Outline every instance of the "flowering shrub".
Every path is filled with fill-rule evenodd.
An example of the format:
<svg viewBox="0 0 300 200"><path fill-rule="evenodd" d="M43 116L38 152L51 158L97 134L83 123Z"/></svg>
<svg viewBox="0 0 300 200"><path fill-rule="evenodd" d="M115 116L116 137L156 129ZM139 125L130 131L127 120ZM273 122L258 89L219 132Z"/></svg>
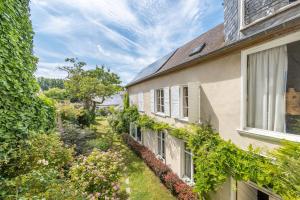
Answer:
<svg viewBox="0 0 300 200"><path fill-rule="evenodd" d="M59 193L61 190L57 190L54 188L64 188L65 180L64 173L73 160L73 149L65 148L58 135L54 134L47 135L45 134L35 134L30 136L29 140L24 141L19 147L16 153L16 157L12 158L9 163L1 166L0 198L1 199L39 199L46 198L47 195L52 196ZM76 194L73 190L70 194Z"/></svg>
<svg viewBox="0 0 300 200"><path fill-rule="evenodd" d="M156 158L155 154L153 153L148 149L134 140L127 134L123 134L123 139L137 155L141 157L149 167L161 180L169 190L181 200L195 200L197 199L197 195L193 192L192 187L189 186L185 183L174 173L172 171L169 167Z"/></svg>
<svg viewBox="0 0 300 200"><path fill-rule="evenodd" d="M167 188L171 191L172 191L173 194L177 194L176 190L175 189L175 185L180 183L180 184L184 182L176 175L176 174L172 172L168 172L163 178L165 184Z"/></svg>
<svg viewBox="0 0 300 200"><path fill-rule="evenodd" d="M196 200L198 199L196 194L193 191L191 187L186 184L182 182L179 182L174 184L175 191L177 195L177 198L180 200Z"/></svg>
<svg viewBox="0 0 300 200"><path fill-rule="evenodd" d="M19 175L27 173L32 170L38 170L42 168L47 168L61 169L71 163L73 159L73 149L69 149L64 147L63 142L61 142L57 134L36 134L31 136L28 140L21 144L17 150L16 157L10 160L10 162L5 165L1 166L1 172L2 176L11 178Z"/></svg>
<svg viewBox="0 0 300 200"><path fill-rule="evenodd" d="M71 180L76 188L80 189L84 191L90 195L90 198L97 198L101 199L110 198L116 198L118 194L119 190L118 179L120 178L123 166L122 165L122 159L118 153L114 152L102 152L95 150L87 157L82 157L79 159L77 164L70 168L70 174Z"/></svg>
<svg viewBox="0 0 300 200"><path fill-rule="evenodd" d="M162 179L165 174L171 170L166 166L166 165L156 158L155 154L153 153L145 147L141 145L130 137L129 135L125 134L123 136L125 141L127 141L127 142L130 147L138 156L142 158L149 167L151 169L152 169L155 174Z"/></svg>

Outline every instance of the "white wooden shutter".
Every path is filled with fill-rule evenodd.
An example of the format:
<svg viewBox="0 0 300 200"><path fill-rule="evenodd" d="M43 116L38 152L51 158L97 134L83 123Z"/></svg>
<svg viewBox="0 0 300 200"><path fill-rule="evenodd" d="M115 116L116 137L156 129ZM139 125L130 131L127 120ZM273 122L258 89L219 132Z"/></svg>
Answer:
<svg viewBox="0 0 300 200"><path fill-rule="evenodd" d="M188 83L188 104L189 108L188 117L190 123L199 123L200 119L200 83L198 82L190 82L192 83Z"/></svg>
<svg viewBox="0 0 300 200"><path fill-rule="evenodd" d="M150 102L151 112L154 113L155 111L155 99L154 90L152 90L154 89L150 90Z"/></svg>
<svg viewBox="0 0 300 200"><path fill-rule="evenodd" d="M179 118L180 116L180 87L178 86L175 86L171 87L171 117L175 118Z"/></svg>
<svg viewBox="0 0 300 200"><path fill-rule="evenodd" d="M132 96L130 94L129 97L129 106L132 106L133 104L132 100Z"/></svg>
<svg viewBox="0 0 300 200"><path fill-rule="evenodd" d="M169 87L165 87L164 90L164 112L166 116L170 116L170 91Z"/></svg>
<svg viewBox="0 0 300 200"><path fill-rule="evenodd" d="M133 131L132 133L133 129L133 123L132 122L130 124L130 128L129 133L132 137L133 133Z"/></svg>
<svg viewBox="0 0 300 200"><path fill-rule="evenodd" d="M138 110L140 111L144 111L144 97L143 99L144 95L143 97L143 92L142 92L138 94Z"/></svg>

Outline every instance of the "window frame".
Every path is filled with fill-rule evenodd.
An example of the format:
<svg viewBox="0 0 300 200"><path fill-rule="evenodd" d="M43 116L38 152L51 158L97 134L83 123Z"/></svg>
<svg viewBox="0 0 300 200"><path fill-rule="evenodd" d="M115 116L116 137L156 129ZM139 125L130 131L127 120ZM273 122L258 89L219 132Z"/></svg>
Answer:
<svg viewBox="0 0 300 200"><path fill-rule="evenodd" d="M158 88L160 89L155 89L155 113L162 114L163 116L165 112L164 97L165 99L164 89L162 88ZM158 105L159 107L161 109L158 109ZM158 94L159 92L159 96L158 98Z"/></svg>
<svg viewBox="0 0 300 200"><path fill-rule="evenodd" d="M183 163L183 179L188 179L190 183L194 183L194 169L193 154L190 149L189 151L186 147L186 144L188 143L184 142L183 147L183 160L184 158ZM191 177L188 177L186 174L186 162L185 164L186 158L186 154L190 155L191 159Z"/></svg>
<svg viewBox="0 0 300 200"><path fill-rule="evenodd" d="M166 139L166 133L164 131L160 131L158 132L157 133L157 155L159 155L165 162L166 158L166 149L165 147L166 143L165 145ZM160 151L162 152L159 152L159 148L160 146Z"/></svg>
<svg viewBox="0 0 300 200"><path fill-rule="evenodd" d="M185 121L188 121L189 117L189 106L188 104L189 100L188 85L184 85L180 86L180 118ZM184 116L184 98L187 98L187 108L186 106L187 112L187 116ZM188 89L187 90L187 92L188 96L184 96L184 88Z"/></svg>
<svg viewBox="0 0 300 200"><path fill-rule="evenodd" d="M300 142L300 135L279 132L260 129L249 127L247 127L247 83L248 85L247 78L247 66L248 68L247 61L248 55L276 47L298 41L300 41L300 31L298 31L279 38L259 45L241 51L241 106L240 127L238 130L239 133L246 136L256 137L268 140L275 141L280 141L284 139L289 141Z"/></svg>
<svg viewBox="0 0 300 200"><path fill-rule="evenodd" d="M245 22L245 0L241 0L240 2L239 0L240 14L240 31L242 31L252 26L268 19L274 17L274 16L286 11L290 9L299 5L300 5L300 1L296 1L288 4L289 5L284 6L281 8L277 10L271 14L260 18L254 21L249 24L246 25Z"/></svg>
<svg viewBox="0 0 300 200"><path fill-rule="evenodd" d="M130 124L130 134L129 134L133 139L141 144L143 144L143 136L141 128L136 124L136 123L132 122ZM138 135L138 128L140 128L141 138L140 136L141 140L139 142ZM134 131L134 133L131 132Z"/></svg>
<svg viewBox="0 0 300 200"><path fill-rule="evenodd" d="M138 100L138 111L140 112L144 112L144 92L139 92L137 96Z"/></svg>
<svg viewBox="0 0 300 200"><path fill-rule="evenodd" d="M135 133L136 137L136 141L140 143L141 144L143 144L143 136L141 127L140 127L136 125L135 127L136 135ZM140 130L140 141L138 135L138 134L138 130Z"/></svg>

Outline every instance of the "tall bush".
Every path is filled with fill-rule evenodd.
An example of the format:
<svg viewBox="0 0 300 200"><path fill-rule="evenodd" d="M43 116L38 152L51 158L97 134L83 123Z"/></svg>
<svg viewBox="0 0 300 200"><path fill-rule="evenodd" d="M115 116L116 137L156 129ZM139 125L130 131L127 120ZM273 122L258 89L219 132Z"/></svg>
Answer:
<svg viewBox="0 0 300 200"><path fill-rule="evenodd" d="M30 19L29 4L29 0L7 0L5 1L0 1L0 87L0 166L7 162L13 156L19 142L27 139L31 131L43 131L49 127L45 127L44 120L46 116L43 109L45 105L43 101L36 95L39 87L33 74L36 69L37 58L33 54L33 34L32 25Z"/></svg>
<svg viewBox="0 0 300 200"><path fill-rule="evenodd" d="M45 96L48 96L46 97L50 98L60 101L58 100L63 100L67 99L68 96L66 91L65 89L55 88L50 88L49 90L45 91L44 92Z"/></svg>

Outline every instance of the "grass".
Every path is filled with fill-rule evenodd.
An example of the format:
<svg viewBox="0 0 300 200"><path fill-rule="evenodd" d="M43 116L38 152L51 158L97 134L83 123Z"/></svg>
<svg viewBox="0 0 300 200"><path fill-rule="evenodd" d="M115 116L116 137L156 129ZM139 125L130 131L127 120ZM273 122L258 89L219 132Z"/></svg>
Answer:
<svg viewBox="0 0 300 200"><path fill-rule="evenodd" d="M175 200L176 198L170 193L160 181L141 159L134 154L127 146L122 140L120 136L116 134L111 131L107 122L104 118L98 118L97 123L94 128L95 128L97 134L97 138L110 138L112 142L111 144L111 148L123 155L125 163L126 168L124 171L124 175L121 180L121 187L125 194L126 188L130 188L130 192L129 196L130 200ZM126 183L126 179L129 179L129 183ZM98 142L92 142L94 145ZM97 145L92 146L97 147Z"/></svg>

